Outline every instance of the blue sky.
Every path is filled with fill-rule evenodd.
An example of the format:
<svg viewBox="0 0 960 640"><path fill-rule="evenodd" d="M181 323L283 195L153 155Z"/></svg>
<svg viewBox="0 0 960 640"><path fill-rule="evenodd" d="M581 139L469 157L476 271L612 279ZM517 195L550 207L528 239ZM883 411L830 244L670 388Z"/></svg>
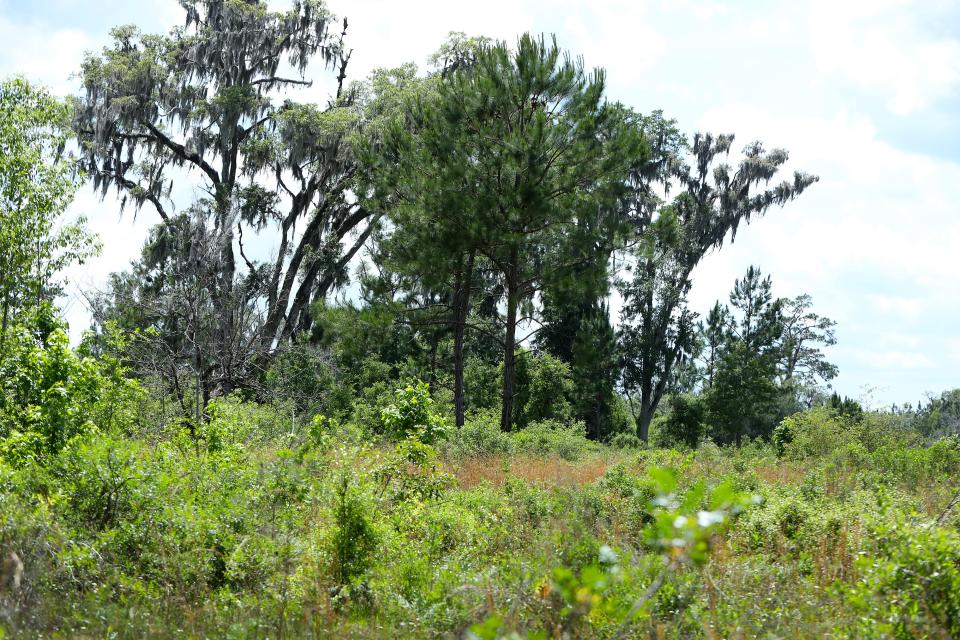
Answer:
<svg viewBox="0 0 960 640"><path fill-rule="evenodd" d="M348 17L355 51L351 74L358 79L374 67L424 61L452 29L511 41L524 31L555 33L561 45L608 71L608 95L643 111L662 109L687 131L734 132L738 148L756 138L791 151L791 166L816 173L822 180L798 201L740 230L736 243L710 256L696 272L692 303L700 311L723 298L750 263L773 276L776 295L812 294L816 310L838 321L838 345L828 352L841 369L834 388L877 405L921 399L924 393L960 386L960 3L937 0L809 1L610 0L576 1L490 0L473 3L417 0L329 0L332 11ZM0 77L20 72L63 93L75 90L74 74L83 51L104 46L111 26L133 22L148 31L163 32L183 19L175 0L0 0ZM87 322L79 290L101 285L109 272L123 268L138 252L150 215L120 218L115 201L101 202L84 189L73 206L104 239L101 258L73 272L68 316L75 327Z"/></svg>

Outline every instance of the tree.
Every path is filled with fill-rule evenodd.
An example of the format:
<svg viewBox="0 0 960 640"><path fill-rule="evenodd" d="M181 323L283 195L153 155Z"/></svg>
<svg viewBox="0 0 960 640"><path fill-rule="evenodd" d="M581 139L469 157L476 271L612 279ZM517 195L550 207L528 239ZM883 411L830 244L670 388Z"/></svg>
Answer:
<svg viewBox="0 0 960 640"><path fill-rule="evenodd" d="M376 238L374 260L381 272L400 278L399 286L418 320L450 329L454 335L454 390L456 426L463 426L465 411L463 384L465 331L476 274L477 252L470 244L457 221L462 222L469 186L455 172L455 165L439 163L433 155L434 145L453 134L445 121L437 117L431 103L437 99L437 84L445 74L465 68L467 53L454 53L462 42L456 39L447 44L437 56L443 56L444 66L439 72L417 82L411 79L404 100L407 119L394 121L386 133L383 148L375 147L369 161L380 166L375 193L388 204L390 228L388 233ZM434 329L431 342L435 354L440 336ZM456 197L457 187L463 190L460 198ZM444 313L442 306L447 312L446 318L436 316Z"/></svg>
<svg viewBox="0 0 960 640"><path fill-rule="evenodd" d="M715 438L720 444L734 442L739 448L744 437L769 435L776 421L774 416L778 390L774 380L775 370L770 359L759 357L749 349L744 341L735 340L722 356L716 371L714 382L706 396Z"/></svg>
<svg viewBox="0 0 960 640"><path fill-rule="evenodd" d="M545 294L543 308L543 327L538 336L538 343L544 350L569 364L572 378L572 399L575 418L584 422L588 437L599 440L610 432L612 415L616 398L616 385L618 368L616 335L610 320L609 306L605 300L607 293L564 291L559 301Z"/></svg>
<svg viewBox="0 0 960 640"><path fill-rule="evenodd" d="M729 327L732 321L730 315L729 308L717 301L708 313L705 324L701 322L698 330L704 343L704 365L703 369L704 379L703 383L705 389L709 389L713 383L717 367L724 348L729 340Z"/></svg>
<svg viewBox="0 0 960 640"><path fill-rule="evenodd" d="M95 239L85 231L82 219L66 223L61 219L75 192L74 167L62 156L69 111L67 105L19 77L0 83L0 356L9 329L22 314L37 310L41 303L50 301L62 292L63 281L57 278L65 267L84 260L97 250Z"/></svg>
<svg viewBox="0 0 960 640"><path fill-rule="evenodd" d="M827 382L835 378L838 372L836 365L828 362L818 345L831 346L836 344L835 330L836 322L812 312L812 297L805 294L792 299L787 299L782 302L782 317L783 323L782 352L779 372L781 385L814 385L819 380Z"/></svg>
<svg viewBox="0 0 960 640"><path fill-rule="evenodd" d="M646 138L651 120L620 105L612 105L615 115L613 119L641 143L630 157L625 158L623 173L615 183L610 184L608 196L595 215L580 216L571 231L565 250L576 253L564 268L554 271L545 281L542 296L541 325L538 336L540 346L569 363L575 380L575 416L585 422L589 437L600 439L610 431L616 394L618 356L616 335L611 322L608 302L615 268L612 259L637 233L639 206L630 187L635 177L655 171L662 158L654 155Z"/></svg>
<svg viewBox="0 0 960 640"><path fill-rule="evenodd" d="M114 326L131 334L123 356L140 376L153 383L161 383L162 395L173 395L181 417L192 417L194 428L198 425L215 389L223 384L219 364L225 361L241 361L252 348L251 341L256 340L256 309L249 302L231 305L235 314L233 333L235 340L223 347L230 349L229 354L217 351L218 320L212 299L220 273L218 267L221 248L218 236L207 220L210 210L202 206L197 210L171 217L166 223L153 228L144 247L141 260L128 273L112 274L108 294L91 296L90 301L94 320L101 327Z"/></svg>
<svg viewBox="0 0 960 640"><path fill-rule="evenodd" d="M390 73L403 81L395 82L394 100L401 106L384 130L384 135L367 148L364 161L377 169L368 173L373 177L372 192L388 215L387 231L375 235L370 257L378 272L379 282L372 288L405 306L403 314L410 324L417 327L429 344L431 384L437 381L437 361L442 341L449 332L453 335L454 402L457 427L462 426L465 418L464 353L468 320L475 288L483 285L481 257L465 240L462 224L464 200L469 198L469 187L456 172L456 165L436 163L434 145L457 133L449 130L435 108L438 86L453 74L466 71L475 64L478 52L490 42L485 38L471 38L454 31L431 59L433 70L424 77L417 77L415 66L407 65Z"/></svg>
<svg viewBox="0 0 960 640"><path fill-rule="evenodd" d="M784 304L783 300L773 298L771 276L764 277L760 269L751 265L742 279L735 280L734 288L730 294L730 303L734 310L739 313L731 325L732 339L738 340L746 345L747 349L774 361L779 357L778 344L784 333L783 308Z"/></svg>
<svg viewBox="0 0 960 640"><path fill-rule="evenodd" d="M0 306L0 458L16 467L29 461L44 462L56 454L73 438L95 429L132 426L138 389L115 359L91 359L84 347L78 353L70 349L66 325L57 317L53 299L62 292L61 270L90 256L96 249L95 238L86 231L81 220L67 223L62 218L75 190L74 167L63 154L68 106L20 78L0 82Z"/></svg>
<svg viewBox="0 0 960 640"><path fill-rule="evenodd" d="M637 176L633 185L640 218L637 226L641 239L631 252L632 278L624 279L620 289L625 302L621 313L621 349L625 364L621 383L628 398L638 397L636 411L638 436L646 441L650 423L661 400L671 383L677 363L690 356L695 337L695 315L687 307L686 299L692 284L692 272L706 254L722 246L728 235L733 243L740 224L766 212L771 206L787 204L818 179L814 176L796 171L792 179L767 190L759 188L771 180L789 157L783 149L765 150L760 142L748 144L736 172L717 158L728 153L735 137L727 135L696 134L693 139L689 166L681 155L683 144L672 121L654 120L651 127L660 134L647 136L656 142L653 157L662 159L648 174ZM656 194L657 183L665 190L676 181L684 190L667 205Z"/></svg>
<svg viewBox="0 0 960 640"><path fill-rule="evenodd" d="M413 166L427 167L426 178L416 184L422 197L416 209L442 217L444 222L434 229L439 238L456 238L458 250L443 255L482 256L497 275L505 309L501 427L508 431L512 425L517 328L522 322L533 319L533 298L551 275L565 270L578 254L568 244L580 237L571 232L580 218L601 213L612 186L621 180L623 162L639 153L640 139L626 131L622 120L613 117L621 111L602 103L603 73L587 74L580 63L562 55L556 43L523 35L515 52L503 44L479 46L473 63L452 73L438 87L436 101L424 102L418 110L415 133L396 146L395 155L401 163L414 159Z"/></svg>
<svg viewBox="0 0 960 640"><path fill-rule="evenodd" d="M927 436L941 437L951 435L960 435L960 389L944 391L939 397L930 397L925 407L918 410L916 419L920 432Z"/></svg>
<svg viewBox="0 0 960 640"><path fill-rule="evenodd" d="M115 358L92 358L85 344L75 351L70 348L66 325L56 317L56 310L48 301L20 316L19 322L11 327L11 335L0 357L0 459L18 466L30 460L44 462L61 451L72 439L97 432L108 433L115 429L131 429L138 420L140 388L137 382L128 378L125 370Z"/></svg>
<svg viewBox="0 0 960 640"><path fill-rule="evenodd" d="M744 436L768 436L776 420L776 402L779 392L776 379L781 337L783 333L782 300L773 298L771 277L764 277L758 268L750 266L742 279L737 279L729 299L735 313L725 313L731 320L727 330L728 339L722 350L713 381L707 395L707 402L718 441L735 443L739 447Z"/></svg>
<svg viewBox="0 0 960 640"><path fill-rule="evenodd" d="M362 205L353 148L364 124L355 92L344 85L350 52L345 46L346 19L341 34L333 34L334 18L320 0L295 0L290 11L270 12L264 1L180 0L187 14L185 25L166 36L147 35L130 26L113 29L114 45L85 58L82 68L84 93L77 99L75 125L82 153L82 166L103 195L112 188L137 209L150 205L161 220L157 235L196 232L200 224L213 252L205 256L215 277L208 284L213 336L204 349L213 356L212 372L201 381L209 393L226 393L253 375L252 364L311 324L308 307L345 279L345 269L374 228L379 216ZM311 59L318 58L335 73L337 92L326 107L275 99L281 90L312 84L305 75ZM172 183L190 178L205 196L186 209L191 224L175 223ZM274 253L262 263L248 256L244 233L274 233ZM193 246L186 238L163 243L172 249ZM292 68L292 78L279 71L285 62ZM189 267L189 255L171 258ZM256 310L259 318L247 324L249 311Z"/></svg>
<svg viewBox="0 0 960 640"><path fill-rule="evenodd" d="M707 408L702 396L697 396L689 394L677 394L670 397L669 402L670 407L669 411L665 416L657 418L655 422L656 427L655 444L661 447L673 447L682 446L692 449L696 449L706 432Z"/></svg>

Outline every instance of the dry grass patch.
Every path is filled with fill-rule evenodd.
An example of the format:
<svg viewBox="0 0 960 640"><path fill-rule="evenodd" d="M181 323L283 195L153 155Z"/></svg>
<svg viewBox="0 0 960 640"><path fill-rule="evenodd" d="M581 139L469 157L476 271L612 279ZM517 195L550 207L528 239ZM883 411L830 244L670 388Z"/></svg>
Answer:
<svg viewBox="0 0 960 640"><path fill-rule="evenodd" d="M603 475L608 465L608 460L600 457L590 457L577 462L570 462L556 456L546 457L524 456L509 457L498 456L468 459L449 464L449 469L456 477L461 488L469 489L485 481L499 487L510 476L522 479L531 483L568 486L575 485L582 485L595 481Z"/></svg>
<svg viewBox="0 0 960 640"><path fill-rule="evenodd" d="M802 482L807 472L807 468L797 463L784 461L780 461L774 464L764 463L758 465L754 468L758 478L765 483L777 486L781 486L786 484L795 485Z"/></svg>

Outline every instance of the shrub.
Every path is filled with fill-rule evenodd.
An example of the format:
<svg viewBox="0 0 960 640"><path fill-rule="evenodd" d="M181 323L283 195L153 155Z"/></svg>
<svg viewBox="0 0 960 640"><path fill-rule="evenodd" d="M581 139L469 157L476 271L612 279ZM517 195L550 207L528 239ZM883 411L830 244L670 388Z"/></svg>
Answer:
<svg viewBox="0 0 960 640"><path fill-rule="evenodd" d="M114 526L123 519L133 515L135 508L134 495L150 483L144 476L141 446L130 441L114 439L107 436L86 442L76 442L65 450L60 463L60 471L65 480L65 491L69 500L69 516L79 525L89 530L100 531Z"/></svg>
<svg viewBox="0 0 960 640"><path fill-rule="evenodd" d="M332 575L337 585L345 586L355 582L367 572L373 561L373 554L377 545L377 536L369 517L369 510L362 497L352 484L350 473L344 472L339 476L335 489L333 510L334 526L330 536L330 551Z"/></svg>
<svg viewBox="0 0 960 640"><path fill-rule="evenodd" d="M446 437L449 431L448 425L445 419L433 409L433 401L426 383L419 381L396 390L394 403L382 410L381 421L387 434L399 440L412 436L427 444L431 444Z"/></svg>
<svg viewBox="0 0 960 640"><path fill-rule="evenodd" d="M503 432L500 428L500 416L496 411L488 409L469 415L462 426L450 440L446 449L449 455L456 457L487 457L505 454L509 454L512 450L513 442L509 434Z"/></svg>
<svg viewBox="0 0 960 640"><path fill-rule="evenodd" d="M440 497L453 483L453 478L441 469L436 451L433 446L424 443L415 437L410 437L398 442L395 448L375 470L375 475L385 488L389 488L391 498L396 502L402 502L412 498L427 500Z"/></svg>
<svg viewBox="0 0 960 640"><path fill-rule="evenodd" d="M214 399L209 404L206 411L209 419L197 429L197 434L206 444L208 450L214 452L230 447L242 448L246 445L272 441L297 429L292 411L293 406L281 406L244 401L239 394L233 394L228 396Z"/></svg>
<svg viewBox="0 0 960 640"><path fill-rule="evenodd" d="M349 404L342 388L337 382L331 356L328 351L315 347L304 341L299 341L279 353L272 362L265 378L265 387L269 400L281 399L291 401L296 412L309 414L319 410L331 411L343 408Z"/></svg>
<svg viewBox="0 0 960 640"><path fill-rule="evenodd" d="M683 447L695 449L706 434L706 417L707 413L705 403L700 397L687 394L679 394L672 397L670 401L670 409L666 416L659 418L655 429L651 429L651 440L654 446L665 448Z"/></svg>
<svg viewBox="0 0 960 640"><path fill-rule="evenodd" d="M521 430L513 433L514 450L533 455L556 454L566 460L572 461L581 458L586 452L598 450L598 445L587 438L585 424L579 421L567 424L549 420L536 422Z"/></svg>
<svg viewBox="0 0 960 640"><path fill-rule="evenodd" d="M856 432L847 421L840 418L833 410L826 407L819 407L787 417L773 430L772 441L778 456L796 460L824 456L856 440Z"/></svg>
<svg viewBox="0 0 960 640"><path fill-rule="evenodd" d="M514 406L514 422L517 427L523 428L535 422L547 420L568 421L572 416L572 409L569 400L573 390L573 382L569 364L547 353L534 354L527 351L523 351L518 354L517 361Z"/></svg>
<svg viewBox="0 0 960 640"><path fill-rule="evenodd" d="M7 340L0 362L0 451L11 462L23 463L27 459L47 459L58 452L73 438L97 428L104 432L129 430L135 415L135 405L141 394L140 386L124 377L124 371L117 361L106 357L94 358L82 350L71 350L65 327L51 317L36 321L37 326L50 326L41 333L24 326L18 327Z"/></svg>
<svg viewBox="0 0 960 640"><path fill-rule="evenodd" d="M628 432L621 432L614 435L610 442L611 447L619 449L640 449L645 447L644 443L636 434Z"/></svg>
<svg viewBox="0 0 960 640"><path fill-rule="evenodd" d="M472 408L489 409L497 407L500 396L500 382L502 378L502 374L495 363L491 363L475 356L468 356L465 361L464 370L464 394L466 405Z"/></svg>
<svg viewBox="0 0 960 640"><path fill-rule="evenodd" d="M848 600L864 614L856 634L867 639L892 637L906 640L919 637L960 637L960 535L954 530L902 522L879 523L871 533L876 543L875 553L859 560L864 577L850 589Z"/></svg>
<svg viewBox="0 0 960 640"><path fill-rule="evenodd" d="M307 447L314 447L321 451L327 450L331 445L359 445L365 440L365 433L355 424L350 422L344 423L336 418L318 414L312 418L308 431Z"/></svg>

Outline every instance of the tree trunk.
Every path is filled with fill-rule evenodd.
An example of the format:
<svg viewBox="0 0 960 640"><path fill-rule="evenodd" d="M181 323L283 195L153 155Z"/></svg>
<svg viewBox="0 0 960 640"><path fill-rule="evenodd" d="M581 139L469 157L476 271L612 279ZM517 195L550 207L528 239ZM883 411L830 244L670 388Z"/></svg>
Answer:
<svg viewBox="0 0 960 640"><path fill-rule="evenodd" d="M646 444L648 444L650 440L650 423L653 422L653 412L647 403L641 401L640 408L640 418L637 422L637 437L641 439Z"/></svg>
<svg viewBox="0 0 960 640"><path fill-rule="evenodd" d="M0 325L0 351L2 351L5 347L6 336L9 322L9 310L10 306L9 301L5 299L3 304L2 325Z"/></svg>
<svg viewBox="0 0 960 640"><path fill-rule="evenodd" d="M455 293L453 314L454 336L454 390L455 418L457 428L461 428L465 422L464 373L464 349L466 322L468 316L475 254L470 252L465 270L460 274Z"/></svg>
<svg viewBox="0 0 960 640"><path fill-rule="evenodd" d="M519 297L517 271L517 252L515 248L511 253L510 270L507 276L507 313L504 346L504 364L502 398L501 431L512 431L515 384L515 357L517 317L519 304Z"/></svg>
<svg viewBox="0 0 960 640"><path fill-rule="evenodd" d="M233 296L233 288L236 269L233 245L234 239L233 226L229 218L229 200L221 197L218 206L218 256L219 264L212 299L216 321L214 347L216 355L217 369L215 376L217 380L217 395L226 396L235 390L237 382L233 359L235 351L233 341L235 326L235 310Z"/></svg>

